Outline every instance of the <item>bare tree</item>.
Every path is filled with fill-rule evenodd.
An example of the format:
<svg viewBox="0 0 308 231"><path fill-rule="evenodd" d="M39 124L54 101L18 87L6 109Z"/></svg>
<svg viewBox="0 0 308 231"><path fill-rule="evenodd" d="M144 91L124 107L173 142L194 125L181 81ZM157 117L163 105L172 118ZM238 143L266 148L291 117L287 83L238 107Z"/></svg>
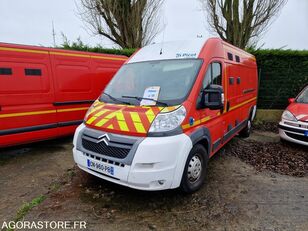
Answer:
<svg viewBox="0 0 308 231"><path fill-rule="evenodd" d="M200 0L203 6L203 9L207 11L208 15L208 21L212 29L224 40L241 48L245 48L249 45L255 45L256 41L266 30L273 20L274 16L277 16L281 9L288 0Z"/></svg>
<svg viewBox="0 0 308 231"><path fill-rule="evenodd" d="M80 12L82 17L94 34L99 34L109 39L123 48L136 48L141 47L150 43L159 31L159 26L158 13L163 0L81 0L81 5Z"/></svg>

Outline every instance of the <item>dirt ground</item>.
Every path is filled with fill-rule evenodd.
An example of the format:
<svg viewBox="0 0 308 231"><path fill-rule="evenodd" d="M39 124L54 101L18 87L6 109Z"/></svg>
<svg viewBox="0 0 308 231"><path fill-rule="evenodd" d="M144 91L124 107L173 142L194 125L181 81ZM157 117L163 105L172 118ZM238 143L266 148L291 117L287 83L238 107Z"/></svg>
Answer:
<svg viewBox="0 0 308 231"><path fill-rule="evenodd" d="M307 172L299 177L283 175L261 168L256 168L240 156L234 155L234 148L243 145L250 146L263 144L265 146L276 145L280 142L277 134L258 130L249 139L243 140L235 138L210 161L207 182L200 191L192 195L184 195L177 190L172 190L160 192L142 192L120 186L107 182L83 172L74 166L71 150L71 139L58 140L29 145L17 150L9 149L0 151L0 222L14 219L18 210L24 202L28 202L40 195L45 195L47 199L27 213L24 219L29 221L40 220L79 220L86 221L88 230L175 230L260 231L278 231L282 230L295 231L308 231L308 177ZM298 151L308 154L303 148Z"/></svg>

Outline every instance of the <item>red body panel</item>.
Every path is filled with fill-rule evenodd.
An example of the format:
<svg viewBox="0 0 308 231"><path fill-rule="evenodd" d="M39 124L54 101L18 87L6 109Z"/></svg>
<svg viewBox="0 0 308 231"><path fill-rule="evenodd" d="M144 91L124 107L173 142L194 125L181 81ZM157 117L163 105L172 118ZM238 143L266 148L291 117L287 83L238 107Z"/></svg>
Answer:
<svg viewBox="0 0 308 231"><path fill-rule="evenodd" d="M0 147L8 146L48 139L66 135L73 134L76 127L82 121L87 109L99 95L116 72L128 58L123 56L70 51L29 46L6 44L0 43Z"/></svg>

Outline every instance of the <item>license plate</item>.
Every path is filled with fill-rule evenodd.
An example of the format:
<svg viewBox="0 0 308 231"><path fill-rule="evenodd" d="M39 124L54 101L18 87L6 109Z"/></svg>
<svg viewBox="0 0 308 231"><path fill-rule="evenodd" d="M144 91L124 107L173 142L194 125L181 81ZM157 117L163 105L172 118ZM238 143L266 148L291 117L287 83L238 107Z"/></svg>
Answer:
<svg viewBox="0 0 308 231"><path fill-rule="evenodd" d="M305 131L304 134L304 136L308 137L308 131Z"/></svg>
<svg viewBox="0 0 308 231"><path fill-rule="evenodd" d="M111 175L113 176L114 174L114 168L113 166L109 166L89 159L87 159L87 167L90 169L106 174Z"/></svg>

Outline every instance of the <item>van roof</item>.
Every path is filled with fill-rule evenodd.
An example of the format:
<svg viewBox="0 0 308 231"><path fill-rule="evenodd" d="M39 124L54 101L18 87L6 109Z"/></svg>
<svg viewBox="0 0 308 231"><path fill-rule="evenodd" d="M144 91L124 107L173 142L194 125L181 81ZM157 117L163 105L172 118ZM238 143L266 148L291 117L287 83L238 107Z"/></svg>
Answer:
<svg viewBox="0 0 308 231"><path fill-rule="evenodd" d="M23 53L23 52L35 54L48 54L62 55L80 57L87 57L87 58L91 57L104 58L104 57L108 59L110 58L116 60L122 60L124 61L128 59L128 57L123 55L119 55L103 53L92 52L84 51L68 50L66 49L52 48L40 46L26 45L15 44L9 43L4 43L0 42L0 51L4 51L19 52Z"/></svg>
<svg viewBox="0 0 308 231"><path fill-rule="evenodd" d="M127 63L132 63L145 61L164 60L173 59L194 58L198 58L199 55L206 41L206 40L201 38L199 39L189 40L175 41L159 43L148 45L140 49Z"/></svg>
<svg viewBox="0 0 308 231"><path fill-rule="evenodd" d="M211 38L207 39L201 38L197 38L199 39L176 41L172 41L148 45L142 48L135 53L126 63L133 63L147 61L163 60L178 59L186 59L211 57L220 58L229 59L228 55L238 56L239 61L248 65L256 65L256 60L254 56L241 49L230 44L226 42L219 38Z"/></svg>

